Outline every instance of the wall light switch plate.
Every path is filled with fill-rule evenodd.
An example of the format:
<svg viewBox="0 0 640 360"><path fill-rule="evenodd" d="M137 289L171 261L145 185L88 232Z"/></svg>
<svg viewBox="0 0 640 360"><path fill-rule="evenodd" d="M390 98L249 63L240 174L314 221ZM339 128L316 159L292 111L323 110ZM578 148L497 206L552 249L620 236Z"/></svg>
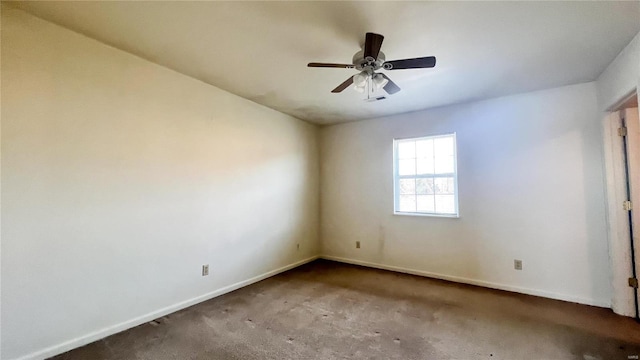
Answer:
<svg viewBox="0 0 640 360"><path fill-rule="evenodd" d="M209 265L207 264L208 265L203 265L202 268L202 276L206 276L209 275Z"/></svg>
<svg viewBox="0 0 640 360"><path fill-rule="evenodd" d="M360 249L358 248L362 247L360 245L360 241L356 241L356 248Z"/></svg>

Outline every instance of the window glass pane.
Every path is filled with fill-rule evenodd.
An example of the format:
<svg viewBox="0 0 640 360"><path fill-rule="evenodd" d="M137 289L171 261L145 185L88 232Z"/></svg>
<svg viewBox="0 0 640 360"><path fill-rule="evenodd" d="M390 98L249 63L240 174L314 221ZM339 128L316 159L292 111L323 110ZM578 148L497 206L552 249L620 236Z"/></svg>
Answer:
<svg viewBox="0 0 640 360"><path fill-rule="evenodd" d="M433 150L434 144L432 139L427 139L429 140L422 140L416 141L416 154L419 159L421 157L426 158L433 158L434 154Z"/></svg>
<svg viewBox="0 0 640 360"><path fill-rule="evenodd" d="M435 207L437 213L448 214L455 214L454 195L435 195Z"/></svg>
<svg viewBox="0 0 640 360"><path fill-rule="evenodd" d="M434 195L418 195L417 198L417 211L420 212L433 213L435 212L435 208Z"/></svg>
<svg viewBox="0 0 640 360"><path fill-rule="evenodd" d="M399 167L398 171L399 175L415 175L416 171L416 160L414 159L400 159L399 162Z"/></svg>
<svg viewBox="0 0 640 360"><path fill-rule="evenodd" d="M433 174L434 172L434 161L433 157L428 157L430 158L419 158L415 161L417 161L417 174Z"/></svg>
<svg viewBox="0 0 640 360"><path fill-rule="evenodd" d="M398 210L402 212L415 212L416 210L416 199L415 195L400 195L399 204L399 208Z"/></svg>
<svg viewBox="0 0 640 360"><path fill-rule="evenodd" d="M395 140L395 157L394 161L397 167L394 175L396 191L396 211L400 213L436 214L457 215L455 161L456 163L455 135L437 135L428 137L399 140Z"/></svg>
<svg viewBox="0 0 640 360"><path fill-rule="evenodd" d="M400 182L399 190L400 194L415 194L416 192L416 180L414 179L400 179L399 184Z"/></svg>
<svg viewBox="0 0 640 360"><path fill-rule="evenodd" d="M453 136L448 136L446 137L441 137L434 139L434 149L436 156L453 156L453 151L454 147L453 142Z"/></svg>
<svg viewBox="0 0 640 360"><path fill-rule="evenodd" d="M434 194L434 179L432 178L419 178L415 180L417 181L415 186L416 190L416 194Z"/></svg>
<svg viewBox="0 0 640 360"><path fill-rule="evenodd" d="M435 181L435 193L438 194L454 194L454 178L452 177L447 177L445 178L435 178L434 183Z"/></svg>
<svg viewBox="0 0 640 360"><path fill-rule="evenodd" d="M454 171L454 160L453 156L439 156L439 154L436 154L435 165L435 173L438 174L442 174L453 173Z"/></svg>
<svg viewBox="0 0 640 360"><path fill-rule="evenodd" d="M397 146L398 158L401 159L415 158L415 141L400 141L402 142L398 142Z"/></svg>

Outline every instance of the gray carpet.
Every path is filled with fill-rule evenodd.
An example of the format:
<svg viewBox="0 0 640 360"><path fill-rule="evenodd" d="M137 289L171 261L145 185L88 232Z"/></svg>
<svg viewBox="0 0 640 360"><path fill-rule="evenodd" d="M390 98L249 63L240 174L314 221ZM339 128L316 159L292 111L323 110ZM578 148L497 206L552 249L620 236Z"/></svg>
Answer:
<svg viewBox="0 0 640 360"><path fill-rule="evenodd" d="M117 359L193 359L445 359L624 359L640 353L640 325L633 320L615 315L610 310L384 271L319 260L274 277L85 346L53 358L58 360Z"/></svg>

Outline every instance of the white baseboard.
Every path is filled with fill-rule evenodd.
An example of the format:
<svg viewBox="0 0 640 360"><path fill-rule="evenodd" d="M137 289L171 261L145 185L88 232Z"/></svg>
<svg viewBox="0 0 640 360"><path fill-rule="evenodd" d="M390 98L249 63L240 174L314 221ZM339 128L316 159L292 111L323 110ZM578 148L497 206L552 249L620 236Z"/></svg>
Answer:
<svg viewBox="0 0 640 360"><path fill-rule="evenodd" d="M34 352L14 360L42 360L88 344L106 337L140 325L199 303L230 292L257 282L291 269L307 263L319 258L319 256L313 256L251 278L216 290L211 292L155 311L127 321L102 329L45 349Z"/></svg>
<svg viewBox="0 0 640 360"><path fill-rule="evenodd" d="M380 269L444 280L502 290L536 296L577 303L607 308L611 307L610 302L605 301L546 291L496 283L473 279L430 272L382 264L375 263L359 260L326 255L321 255L320 258L340 262Z"/></svg>

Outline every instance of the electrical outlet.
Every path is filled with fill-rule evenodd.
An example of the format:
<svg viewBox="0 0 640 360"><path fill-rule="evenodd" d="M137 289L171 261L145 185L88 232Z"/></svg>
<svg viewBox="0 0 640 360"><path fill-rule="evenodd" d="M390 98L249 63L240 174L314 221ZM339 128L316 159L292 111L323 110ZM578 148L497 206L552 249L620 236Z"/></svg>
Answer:
<svg viewBox="0 0 640 360"><path fill-rule="evenodd" d="M203 265L202 268L202 276L206 276L209 275L209 265L207 264L208 265Z"/></svg>
<svg viewBox="0 0 640 360"><path fill-rule="evenodd" d="M358 250L361 246L360 245L360 241L356 241L356 247Z"/></svg>
<svg viewBox="0 0 640 360"><path fill-rule="evenodd" d="M514 262L514 269L517 270L522 270L522 260L515 259Z"/></svg>

